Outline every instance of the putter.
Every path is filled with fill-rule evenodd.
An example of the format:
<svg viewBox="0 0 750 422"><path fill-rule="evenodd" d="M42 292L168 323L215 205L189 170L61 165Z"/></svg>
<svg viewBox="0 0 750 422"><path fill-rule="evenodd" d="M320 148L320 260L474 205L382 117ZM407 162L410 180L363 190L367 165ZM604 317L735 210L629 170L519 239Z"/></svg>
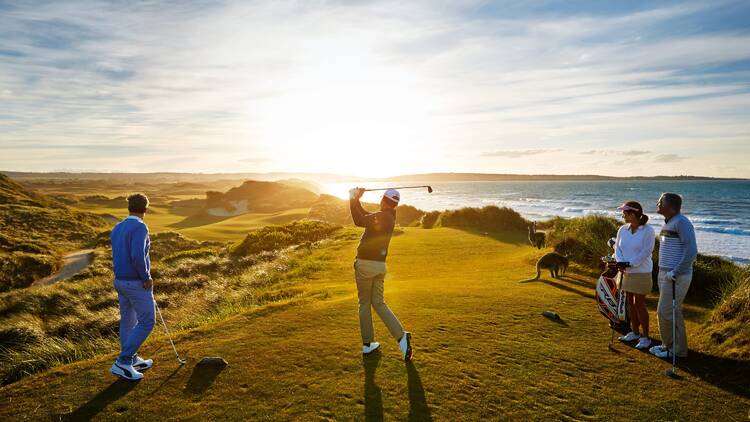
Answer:
<svg viewBox="0 0 750 422"><path fill-rule="evenodd" d="M176 356L178 362L183 365L187 362L186 359L180 358L173 341L164 319L157 302L154 300L155 306L163 325L165 331L169 339L171 345Z"/></svg>
<svg viewBox="0 0 750 422"><path fill-rule="evenodd" d="M364 189L364 191L376 191L392 189L410 189L427 188L427 193L432 193L433 191L432 187L427 185L423 185L421 186L408 186L400 187L380 188Z"/></svg>
<svg viewBox="0 0 750 422"><path fill-rule="evenodd" d="M676 355L674 351L674 347L676 332L676 302L675 295L676 297L675 288L675 281L673 278L672 283L672 308L673 306L672 315L672 352L671 350L672 358L672 365L671 369L666 370L664 374L671 378L679 378L676 372Z"/></svg>

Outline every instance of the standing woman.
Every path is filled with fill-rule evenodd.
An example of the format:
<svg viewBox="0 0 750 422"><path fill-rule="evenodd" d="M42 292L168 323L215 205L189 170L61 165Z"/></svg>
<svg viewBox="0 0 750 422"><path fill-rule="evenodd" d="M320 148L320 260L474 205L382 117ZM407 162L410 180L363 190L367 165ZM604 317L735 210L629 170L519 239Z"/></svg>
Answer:
<svg viewBox="0 0 750 422"><path fill-rule="evenodd" d="M644 214L641 204L635 201L629 201L618 207L626 223L618 230L615 247L615 257L618 262L627 262L631 265L626 269L623 275L621 288L626 292L626 297L631 324L631 332L618 339L624 342L639 340L635 348L642 349L648 349L651 343L649 336L649 316L645 301L646 295L652 291L652 255L655 243L655 234L651 226L647 225L649 217Z"/></svg>

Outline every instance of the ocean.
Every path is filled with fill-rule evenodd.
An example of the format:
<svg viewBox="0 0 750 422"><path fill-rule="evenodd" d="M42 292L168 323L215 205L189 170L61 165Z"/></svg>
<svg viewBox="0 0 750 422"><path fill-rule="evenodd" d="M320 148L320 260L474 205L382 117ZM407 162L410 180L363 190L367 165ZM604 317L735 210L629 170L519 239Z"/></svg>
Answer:
<svg viewBox="0 0 750 422"><path fill-rule="evenodd" d="M514 209L530 220L544 220L554 216L574 217L592 214L609 215L620 219L620 212L615 208L626 200L635 200L641 203L657 233L664 219L655 212L656 203L661 193L669 191L683 195L683 212L693 223L696 229L698 248L701 253L721 256L741 264L750 264L750 181L651 181L543 181L439 182L399 183L399 185L430 184L435 191L429 195L426 190L403 190L401 204L408 204L424 210L440 210L491 205L506 206ZM388 185L383 183L332 183L325 185L327 193L346 199L352 186L377 187ZM366 202L379 202L378 192L369 192L363 197Z"/></svg>

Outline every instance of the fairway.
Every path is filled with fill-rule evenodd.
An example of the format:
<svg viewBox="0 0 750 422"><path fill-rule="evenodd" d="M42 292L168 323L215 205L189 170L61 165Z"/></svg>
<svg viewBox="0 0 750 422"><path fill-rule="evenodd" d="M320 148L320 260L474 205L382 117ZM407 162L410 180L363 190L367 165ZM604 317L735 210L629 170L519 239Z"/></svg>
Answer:
<svg viewBox="0 0 750 422"><path fill-rule="evenodd" d="M258 312L240 315L176 335L177 348L188 355L188 364L179 368L164 336L152 336L144 346L142 355L154 358L155 365L139 383L118 380L107 372L114 355L54 368L0 389L0 419L97 418L104 420L218 420L227 419L324 420L746 420L750 404L747 385L741 386L730 376L701 372L701 363L712 358L694 351L687 363L694 374L676 382L661 375L669 364L625 345L617 344L615 353L606 349L611 335L592 300L594 279L572 270L565 279L518 283L532 274L534 260L544 252L529 247L524 233L502 236L488 236L444 228L430 230L410 228L393 238L388 264L386 300L415 340L414 363L405 364L383 324L376 320L376 336L382 344L381 352L364 358L360 353L356 293L351 270L356 240L342 240L312 252L325 266L311 279L299 281L311 299ZM194 365L201 356L223 356L231 365L222 371L203 370ZM703 310L691 307L687 313L689 331L698 329ZM541 316L543 310L557 311L562 320L556 323Z"/></svg>

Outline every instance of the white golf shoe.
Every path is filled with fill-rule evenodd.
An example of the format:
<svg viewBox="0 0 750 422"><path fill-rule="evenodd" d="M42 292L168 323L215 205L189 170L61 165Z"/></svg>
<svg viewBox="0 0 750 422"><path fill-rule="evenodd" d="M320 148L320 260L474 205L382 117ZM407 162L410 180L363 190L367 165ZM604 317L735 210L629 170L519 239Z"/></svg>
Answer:
<svg viewBox="0 0 750 422"><path fill-rule="evenodd" d="M365 354L369 354L373 352L379 348L380 344L381 343L376 342L372 342L368 344L370 345L363 345L362 353Z"/></svg>
<svg viewBox="0 0 750 422"><path fill-rule="evenodd" d="M623 342L629 342L637 340L640 338L640 335L632 331L623 336L620 336L618 339Z"/></svg>
<svg viewBox="0 0 750 422"><path fill-rule="evenodd" d="M110 372L123 378L130 380L139 380L143 378L143 374L134 368L132 364L122 364L116 361L115 361L111 367Z"/></svg>
<svg viewBox="0 0 750 422"><path fill-rule="evenodd" d="M651 339L648 337L640 337L639 341L638 342L635 347L640 350L647 349L650 347L651 343Z"/></svg>
<svg viewBox="0 0 750 422"><path fill-rule="evenodd" d="M413 352L412 347L411 337L411 333L404 331L403 335L399 341L399 347L402 353L403 358L407 362L411 360Z"/></svg>
<svg viewBox="0 0 750 422"><path fill-rule="evenodd" d="M662 343L661 345L657 345L649 348L649 352L654 355L657 355L657 353L662 353L666 351L667 349L668 348L664 345Z"/></svg>
<svg viewBox="0 0 750 422"><path fill-rule="evenodd" d="M137 355L136 356L133 362L133 366L136 370L141 371L148 369L150 369L153 365L153 360L151 359L144 359Z"/></svg>

